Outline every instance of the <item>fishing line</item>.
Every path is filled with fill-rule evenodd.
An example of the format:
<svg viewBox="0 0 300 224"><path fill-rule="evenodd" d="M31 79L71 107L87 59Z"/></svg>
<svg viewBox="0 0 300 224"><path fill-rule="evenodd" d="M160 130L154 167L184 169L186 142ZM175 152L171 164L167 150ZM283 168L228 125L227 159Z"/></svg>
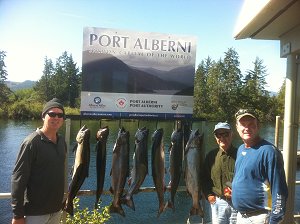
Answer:
<svg viewBox="0 0 300 224"><path fill-rule="evenodd" d="M121 128L121 119L119 119L119 128Z"/></svg>
<svg viewBox="0 0 300 224"><path fill-rule="evenodd" d="M156 129L158 129L158 120L156 120Z"/></svg>

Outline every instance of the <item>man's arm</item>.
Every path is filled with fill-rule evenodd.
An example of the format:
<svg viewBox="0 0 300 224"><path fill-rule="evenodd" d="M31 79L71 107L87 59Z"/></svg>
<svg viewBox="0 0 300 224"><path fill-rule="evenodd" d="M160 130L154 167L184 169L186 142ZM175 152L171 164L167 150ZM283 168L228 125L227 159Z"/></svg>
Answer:
<svg viewBox="0 0 300 224"><path fill-rule="evenodd" d="M14 217L12 220L12 224L25 224L25 218L15 219Z"/></svg>
<svg viewBox="0 0 300 224"><path fill-rule="evenodd" d="M274 149L273 154L269 160L268 172L268 176L270 183L271 187L272 201L272 208L270 218L270 224L275 223L273 224L277 223L282 220L285 213L286 207L286 201L288 196L288 192L285 175L282 154L276 149Z"/></svg>
<svg viewBox="0 0 300 224"><path fill-rule="evenodd" d="M212 190L213 186L213 182L211 178L211 158L213 153L212 151L208 153L205 158L203 168L202 188L206 199L210 202L214 199L215 202L215 196Z"/></svg>
<svg viewBox="0 0 300 224"><path fill-rule="evenodd" d="M13 214L13 218L15 218L15 221L21 222L21 220L24 216L24 193L26 189L30 173L31 156L31 144L22 143L13 172L11 178L11 187L12 199L11 203Z"/></svg>

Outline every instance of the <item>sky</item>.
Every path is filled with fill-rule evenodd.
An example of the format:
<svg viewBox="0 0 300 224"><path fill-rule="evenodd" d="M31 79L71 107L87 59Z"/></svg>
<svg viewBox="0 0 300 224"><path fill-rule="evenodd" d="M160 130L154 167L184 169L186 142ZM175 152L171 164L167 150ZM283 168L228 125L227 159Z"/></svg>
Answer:
<svg viewBox="0 0 300 224"><path fill-rule="evenodd" d="M55 63L57 58L65 51L71 54L78 67L82 65L83 27L90 27L108 28L142 32L152 32L177 35L188 35L197 36L196 69L200 62L209 56L216 61L224 57L227 50L231 47L238 53L242 74L254 67L253 63L258 56L262 60L267 70L266 80L267 84L266 89L270 91L278 92L285 78L286 68L286 58L280 58L280 41L245 39L236 41L234 37L238 25L241 21L240 16L245 0L117 0L0 0L0 51L6 51L5 63L8 75L6 80L21 82L27 80L38 81L43 73L45 56ZM266 0L248 0L254 2L266 2Z"/></svg>

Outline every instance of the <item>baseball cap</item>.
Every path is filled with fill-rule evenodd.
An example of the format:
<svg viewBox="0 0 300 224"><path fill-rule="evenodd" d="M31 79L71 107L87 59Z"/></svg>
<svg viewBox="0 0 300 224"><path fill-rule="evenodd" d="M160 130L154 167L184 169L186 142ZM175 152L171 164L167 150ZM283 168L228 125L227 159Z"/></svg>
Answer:
<svg viewBox="0 0 300 224"><path fill-rule="evenodd" d="M231 130L231 128L230 124L229 124L226 122L220 122L216 124L213 132L215 133L216 130L220 129L224 129Z"/></svg>
<svg viewBox="0 0 300 224"><path fill-rule="evenodd" d="M258 119L256 113L255 114L254 110L248 109L240 109L236 112L235 117L238 122L242 117L246 116L250 116L256 119Z"/></svg>

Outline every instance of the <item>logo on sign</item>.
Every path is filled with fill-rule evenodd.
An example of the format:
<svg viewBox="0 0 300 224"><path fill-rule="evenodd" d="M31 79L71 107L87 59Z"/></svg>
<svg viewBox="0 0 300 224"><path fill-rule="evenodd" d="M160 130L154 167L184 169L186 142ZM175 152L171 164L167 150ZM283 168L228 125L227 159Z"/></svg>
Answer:
<svg viewBox="0 0 300 224"><path fill-rule="evenodd" d="M94 100L95 105L96 104L100 104L101 102L101 98L99 97L95 97Z"/></svg>
<svg viewBox="0 0 300 224"><path fill-rule="evenodd" d="M116 100L116 103L117 107L122 109L126 107L126 99L124 98L120 98Z"/></svg>
<svg viewBox="0 0 300 224"><path fill-rule="evenodd" d="M101 103L102 101L103 100L99 97L94 97L93 102L92 102L88 104L89 108L94 110L95 109L101 108L102 109L106 107L107 106Z"/></svg>
<svg viewBox="0 0 300 224"><path fill-rule="evenodd" d="M178 106L178 104L174 104L170 107L174 110L177 110Z"/></svg>

